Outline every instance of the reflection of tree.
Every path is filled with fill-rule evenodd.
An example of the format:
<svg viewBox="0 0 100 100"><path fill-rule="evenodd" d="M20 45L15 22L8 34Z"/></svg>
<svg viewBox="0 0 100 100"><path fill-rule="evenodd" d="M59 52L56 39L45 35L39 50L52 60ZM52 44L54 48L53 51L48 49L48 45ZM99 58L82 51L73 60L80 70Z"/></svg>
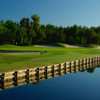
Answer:
<svg viewBox="0 0 100 100"><path fill-rule="evenodd" d="M100 68L100 65L98 65L97 68Z"/></svg>
<svg viewBox="0 0 100 100"><path fill-rule="evenodd" d="M83 69L81 70L80 71L80 72L84 72L87 71Z"/></svg>
<svg viewBox="0 0 100 100"><path fill-rule="evenodd" d="M93 73L95 70L95 68L91 68L86 70L88 71L86 72Z"/></svg>

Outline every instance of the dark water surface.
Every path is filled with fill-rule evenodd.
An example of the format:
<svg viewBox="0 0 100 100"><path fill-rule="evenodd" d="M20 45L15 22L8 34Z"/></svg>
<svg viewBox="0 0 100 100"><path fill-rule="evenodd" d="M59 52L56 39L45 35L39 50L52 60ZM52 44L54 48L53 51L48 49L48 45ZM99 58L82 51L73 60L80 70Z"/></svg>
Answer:
<svg viewBox="0 0 100 100"><path fill-rule="evenodd" d="M84 72L80 72L69 74L63 75L65 76L58 77L51 79L43 81L35 85L29 84L31 85L27 85L16 87L11 89L1 90L0 93L0 100L100 100L100 68L96 68L94 72L90 73L86 71Z"/></svg>

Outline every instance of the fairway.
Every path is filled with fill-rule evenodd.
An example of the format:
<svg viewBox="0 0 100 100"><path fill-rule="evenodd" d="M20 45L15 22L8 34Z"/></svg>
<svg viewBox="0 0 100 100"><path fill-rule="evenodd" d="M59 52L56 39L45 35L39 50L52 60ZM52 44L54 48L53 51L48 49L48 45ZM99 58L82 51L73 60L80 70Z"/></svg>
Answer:
<svg viewBox="0 0 100 100"><path fill-rule="evenodd" d="M19 52L15 53L17 52L10 53L12 52L4 53L1 52L0 55L0 72L15 70L19 69L28 68L44 66L52 64L61 63L67 61L75 60L78 59L82 58L87 57L99 56L100 54L100 50L95 48L71 48L55 47L50 47L44 46L46 47L39 46L35 47L37 46L22 46L6 45L2 45L1 47L0 45L0 50L5 50L12 51L10 50L17 51ZM25 51L24 53L19 51L24 51ZM26 51L30 51L31 52L28 52Z"/></svg>

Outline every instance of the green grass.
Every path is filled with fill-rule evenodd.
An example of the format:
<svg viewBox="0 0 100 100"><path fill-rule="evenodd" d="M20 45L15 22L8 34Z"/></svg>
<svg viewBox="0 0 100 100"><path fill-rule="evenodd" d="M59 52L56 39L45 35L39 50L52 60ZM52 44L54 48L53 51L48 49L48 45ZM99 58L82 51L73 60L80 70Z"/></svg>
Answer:
<svg viewBox="0 0 100 100"><path fill-rule="evenodd" d="M61 63L67 61L78 59L82 58L87 57L99 56L100 54L100 50L95 48L70 48L56 47L52 48L48 47L43 47L45 48L41 47L27 46L24 47L20 46L6 45L2 45L1 47L0 45L0 50L24 50L28 51L26 50L39 51L47 51L47 53L41 54L37 54L31 53L27 54L26 52L26 54L20 53L22 54L12 53L14 54L8 53L0 53L0 72L15 70L20 69L32 67L38 67L51 64Z"/></svg>

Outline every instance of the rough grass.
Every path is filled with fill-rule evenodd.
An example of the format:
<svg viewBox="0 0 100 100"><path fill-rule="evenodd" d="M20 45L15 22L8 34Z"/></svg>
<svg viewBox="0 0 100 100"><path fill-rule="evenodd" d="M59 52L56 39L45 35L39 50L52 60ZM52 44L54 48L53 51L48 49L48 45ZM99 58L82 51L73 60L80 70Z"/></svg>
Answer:
<svg viewBox="0 0 100 100"><path fill-rule="evenodd" d="M47 51L47 53L43 53L37 54L31 53L27 54L27 53L22 54L24 53L17 54L19 53L0 53L0 72L15 70L20 69L32 67L38 67L51 64L61 63L67 61L78 59L82 58L87 57L99 56L100 54L100 50L95 48L69 48L55 47L51 48L53 47L41 47L27 46L23 47L21 46L5 45L1 45L3 46L0 46L0 50L21 50L28 51L26 50L39 51Z"/></svg>

